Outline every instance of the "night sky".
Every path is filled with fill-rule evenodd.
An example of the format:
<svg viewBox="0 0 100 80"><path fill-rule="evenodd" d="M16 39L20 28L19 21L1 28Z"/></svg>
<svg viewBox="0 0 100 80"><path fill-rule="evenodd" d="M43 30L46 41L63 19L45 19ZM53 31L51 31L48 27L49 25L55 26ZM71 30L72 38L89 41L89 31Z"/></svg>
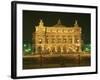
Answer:
<svg viewBox="0 0 100 80"><path fill-rule="evenodd" d="M60 19L62 24L66 26L73 26L75 22L75 20L77 20L79 25L82 29L82 38L85 44L86 44L90 43L91 35L90 37L91 33L91 30L90 32L91 28L91 24L90 22L91 18L90 16L91 16L90 14L76 13L69 13L65 12L67 13L57 12L51 12L37 11L30 11L24 10L23 13L23 40L25 41L32 42L32 34L34 30L35 32L35 25L36 27L39 23L41 18L43 21L45 26L52 26L56 24L58 20L59 19Z"/></svg>

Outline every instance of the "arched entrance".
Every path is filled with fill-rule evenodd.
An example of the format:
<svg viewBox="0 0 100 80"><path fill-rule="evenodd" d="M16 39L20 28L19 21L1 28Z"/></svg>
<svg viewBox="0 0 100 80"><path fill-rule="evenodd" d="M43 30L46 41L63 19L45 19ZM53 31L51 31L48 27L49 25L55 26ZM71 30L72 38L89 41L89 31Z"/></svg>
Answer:
<svg viewBox="0 0 100 80"><path fill-rule="evenodd" d="M52 53L55 53L55 47L52 47L51 50Z"/></svg>
<svg viewBox="0 0 100 80"><path fill-rule="evenodd" d="M63 53L66 54L67 53L66 48L66 46L63 46Z"/></svg>
<svg viewBox="0 0 100 80"><path fill-rule="evenodd" d="M61 53L61 49L59 45L57 48L57 53L60 54Z"/></svg>

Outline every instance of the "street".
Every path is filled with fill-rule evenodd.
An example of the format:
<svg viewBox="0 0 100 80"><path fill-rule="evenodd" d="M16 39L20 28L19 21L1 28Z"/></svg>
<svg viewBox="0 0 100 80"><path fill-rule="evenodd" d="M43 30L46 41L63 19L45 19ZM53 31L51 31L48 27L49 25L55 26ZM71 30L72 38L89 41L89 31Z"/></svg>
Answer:
<svg viewBox="0 0 100 80"><path fill-rule="evenodd" d="M23 69L29 69L44 68L50 68L65 67L73 67L86 66L90 66L91 64L90 63L91 61L89 60L91 60L89 52L88 54L84 53L85 54L57 54L49 55L51 54L39 55L29 55L23 56Z"/></svg>

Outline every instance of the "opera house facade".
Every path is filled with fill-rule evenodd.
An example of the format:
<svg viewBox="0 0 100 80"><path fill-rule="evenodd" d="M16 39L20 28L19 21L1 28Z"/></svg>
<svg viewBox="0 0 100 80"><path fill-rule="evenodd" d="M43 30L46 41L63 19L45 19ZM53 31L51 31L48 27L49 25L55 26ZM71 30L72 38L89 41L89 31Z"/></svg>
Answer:
<svg viewBox="0 0 100 80"><path fill-rule="evenodd" d="M61 23L60 18L57 23L55 25L51 26L44 26L44 23L41 19L38 26L35 26L35 32L32 34L34 34L33 37L35 40L35 44L33 44L35 47L35 53L41 53L54 54L58 54L56 53L62 54L64 53L65 54L73 52L73 53L76 52L74 53L79 52L81 52L81 42L82 44L81 34L82 30L81 32L81 28L78 24L77 20L75 20L75 24L74 22L73 26L66 26Z"/></svg>

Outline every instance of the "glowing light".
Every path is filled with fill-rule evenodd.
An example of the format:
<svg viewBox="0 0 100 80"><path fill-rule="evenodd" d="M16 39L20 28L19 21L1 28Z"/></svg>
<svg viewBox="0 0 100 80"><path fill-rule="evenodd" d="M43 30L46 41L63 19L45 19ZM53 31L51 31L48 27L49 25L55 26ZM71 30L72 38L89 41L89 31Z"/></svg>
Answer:
<svg viewBox="0 0 100 80"><path fill-rule="evenodd" d="M28 45L24 44L24 48L25 47Z"/></svg>
<svg viewBox="0 0 100 80"><path fill-rule="evenodd" d="M91 51L91 47L90 44L86 44L88 45L85 45L85 47L84 51L89 52Z"/></svg>
<svg viewBox="0 0 100 80"><path fill-rule="evenodd" d="M90 49L89 48L85 48L85 51L90 51Z"/></svg>
<svg viewBox="0 0 100 80"><path fill-rule="evenodd" d="M25 52L29 52L29 50L27 49L25 49Z"/></svg>
<svg viewBox="0 0 100 80"><path fill-rule="evenodd" d="M29 49L25 49L25 52L30 52L31 51L30 47Z"/></svg>
<svg viewBox="0 0 100 80"><path fill-rule="evenodd" d="M28 50L29 51L31 51L30 47Z"/></svg>

